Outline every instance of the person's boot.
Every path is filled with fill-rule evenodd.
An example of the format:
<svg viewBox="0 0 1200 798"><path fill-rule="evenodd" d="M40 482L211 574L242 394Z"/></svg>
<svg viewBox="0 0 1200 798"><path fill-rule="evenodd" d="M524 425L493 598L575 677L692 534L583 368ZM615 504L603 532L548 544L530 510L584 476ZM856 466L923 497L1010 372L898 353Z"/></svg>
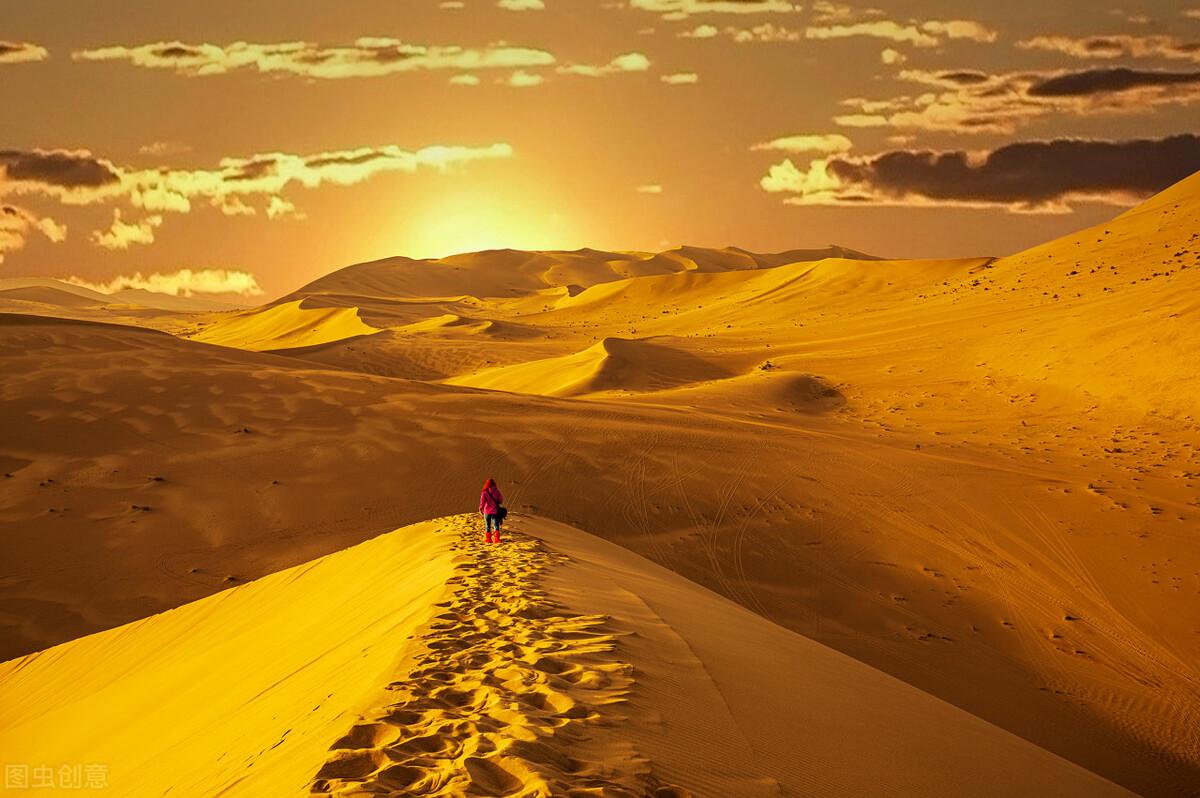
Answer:
<svg viewBox="0 0 1200 798"><path fill-rule="evenodd" d="M499 543L501 542L500 535L500 531L498 528L495 532L495 537L494 541L495 543Z"/></svg>
<svg viewBox="0 0 1200 798"><path fill-rule="evenodd" d="M486 543L491 544L493 541L492 534L490 530L485 533L486 535Z"/></svg>

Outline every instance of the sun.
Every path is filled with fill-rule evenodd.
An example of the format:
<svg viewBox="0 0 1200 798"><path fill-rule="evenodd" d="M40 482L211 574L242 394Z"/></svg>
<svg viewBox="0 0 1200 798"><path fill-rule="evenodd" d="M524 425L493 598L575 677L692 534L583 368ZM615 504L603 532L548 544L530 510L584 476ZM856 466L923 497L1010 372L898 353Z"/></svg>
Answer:
<svg viewBox="0 0 1200 798"><path fill-rule="evenodd" d="M579 232L562 213L537 198L516 197L508 193L494 193L476 190L449 193L431 199L397 225L394 251L416 258L437 258L460 253L502 248L525 249L559 249L571 247Z"/></svg>

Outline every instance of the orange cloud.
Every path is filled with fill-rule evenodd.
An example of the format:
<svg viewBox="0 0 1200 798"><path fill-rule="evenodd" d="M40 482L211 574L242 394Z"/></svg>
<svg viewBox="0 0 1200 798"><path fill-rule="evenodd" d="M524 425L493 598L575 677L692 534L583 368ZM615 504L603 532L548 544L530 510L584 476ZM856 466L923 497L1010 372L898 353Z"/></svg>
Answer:
<svg viewBox="0 0 1200 798"><path fill-rule="evenodd" d="M811 161L807 169L800 169L789 159L772 166L759 183L766 192L787 194L786 204L804 205L1001 207L1017 213L1068 213L1076 203L1126 205L1150 195L1200 169L1200 137L1187 134L1157 140L1109 141L1070 139L1019 142L985 152L911 150L894 150L870 156L837 155Z"/></svg>
<svg viewBox="0 0 1200 798"><path fill-rule="evenodd" d="M113 221L108 231L93 231L91 239L96 245L112 250L127 250L131 244L148 244L154 242L154 229L162 225L163 217L159 215L149 216L137 222L129 223L123 221L120 209L114 209L113 216Z"/></svg>
<svg viewBox="0 0 1200 798"><path fill-rule="evenodd" d="M59 243L66 239L67 227L48 217L40 217L22 208L11 205L0 205L0 263L4 263L5 253L17 250L23 247L30 232L35 231L54 243Z"/></svg>
<svg viewBox="0 0 1200 798"><path fill-rule="evenodd" d="M723 33L738 43L769 43L868 37L924 48L936 47L946 40L962 39L987 43L995 41L999 34L979 22L968 20L937 20L900 22L881 18L861 19L883 13L875 10L860 13L844 7L827 5L816 16L825 24L811 25L798 29L767 22L751 27L728 26L720 30L711 24L704 24L677 34L680 38L711 39Z"/></svg>
<svg viewBox="0 0 1200 798"><path fill-rule="evenodd" d="M846 152L852 148L852 142L846 137L840 134L808 134L777 138L767 142L756 144L751 147L751 151L781 151L791 153L803 153L807 152L826 153Z"/></svg>
<svg viewBox="0 0 1200 798"><path fill-rule="evenodd" d="M134 46L111 46L73 52L72 57L80 61L123 61L144 68L169 70L188 77L219 75L241 70L251 70L263 73L283 73L321 79L340 79L444 69L471 70L495 68L506 69L549 66L557 62L553 54L541 49L497 44L479 48L466 48L458 46L430 46L406 43L393 38L361 37L350 46L324 47L308 42L291 42L268 44L237 42L223 46L206 43L159 42Z"/></svg>
<svg viewBox="0 0 1200 798"><path fill-rule="evenodd" d="M929 88L916 96L906 95L884 100L852 98L841 102L854 112L835 116L835 123L847 127L880 127L975 134L1011 134L1028 122L1053 114L1102 115L1143 113L1149 108L1166 105L1185 105L1200 102L1200 73L1180 73L1122 68L1109 68L1077 71L1035 72L990 74L973 70L901 70L899 79Z"/></svg>
<svg viewBox="0 0 1200 798"><path fill-rule="evenodd" d="M665 74L660 77L661 81L669 85L693 85L699 83L699 78L698 74L690 72L684 73L675 73Z"/></svg>
<svg viewBox="0 0 1200 798"><path fill-rule="evenodd" d="M66 282L109 294L128 289L138 289L179 296L190 297L196 294L233 294L241 296L257 296L263 293L255 276L247 271L220 269L208 269L194 270L185 268L171 273L155 273L145 276L140 272L130 275L122 275L104 283L93 283L74 276L66 278Z"/></svg>
<svg viewBox="0 0 1200 798"><path fill-rule="evenodd" d="M589 77L598 77L607 75L631 72L642 72L648 70L651 64L650 59L642 53L636 52L631 52L616 56L609 63L598 66L575 64L559 67L557 71L561 74L579 75Z"/></svg>
<svg viewBox="0 0 1200 798"><path fill-rule="evenodd" d="M881 19L870 21L809 27L804 31L807 39L830 39L856 37L873 37L925 48L937 46L944 40L967 40L986 43L994 42L999 34L981 23L969 20L931 20L923 22L900 23L892 20Z"/></svg>
<svg viewBox="0 0 1200 798"><path fill-rule="evenodd" d="M1017 47L1028 50L1039 50L1056 52L1082 59L1112 59L1125 57L1148 58L1153 57L1200 62L1200 42L1184 42L1174 37L1161 35L1139 36L1121 34L1108 36L1071 37L1065 36L1037 36L1017 42Z"/></svg>
<svg viewBox="0 0 1200 798"><path fill-rule="evenodd" d="M0 40L0 64L28 63L42 61L50 57L45 47L26 42L14 42Z"/></svg>
<svg viewBox="0 0 1200 798"><path fill-rule="evenodd" d="M144 169L122 167L84 151L52 150L0 150L0 195L38 195L76 206L123 201L152 214L136 223L125 222L118 209L109 230L93 232L93 243L111 249L125 249L136 243L151 243L165 213L191 212L195 200L205 201L227 215L254 215L258 212L249 202L257 198L267 219L302 218L300 211L281 194L292 188L317 188L323 185L353 185L385 173L412 173L424 169L448 172L475 161L513 157L511 145L503 142L481 147L432 145L412 152L393 145L327 152L304 156L285 153L267 153L244 158L225 158L213 169L183 169L163 167ZM9 249L28 223L18 231L14 214L9 214L7 240Z"/></svg>
<svg viewBox="0 0 1200 798"><path fill-rule="evenodd" d="M791 13L801 10L802 5L782 0L630 0L630 8L662 14L666 19L681 19L693 14L710 13L743 14L766 13Z"/></svg>

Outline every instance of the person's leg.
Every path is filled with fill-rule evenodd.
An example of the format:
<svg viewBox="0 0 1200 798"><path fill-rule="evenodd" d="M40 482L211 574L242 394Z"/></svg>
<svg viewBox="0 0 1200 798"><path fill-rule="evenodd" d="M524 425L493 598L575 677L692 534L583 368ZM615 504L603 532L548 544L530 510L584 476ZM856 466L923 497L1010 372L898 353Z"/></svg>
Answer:
<svg viewBox="0 0 1200 798"><path fill-rule="evenodd" d="M492 543L493 540L492 535L492 531L495 517L491 514L485 514L485 525L486 529L485 534L487 543Z"/></svg>

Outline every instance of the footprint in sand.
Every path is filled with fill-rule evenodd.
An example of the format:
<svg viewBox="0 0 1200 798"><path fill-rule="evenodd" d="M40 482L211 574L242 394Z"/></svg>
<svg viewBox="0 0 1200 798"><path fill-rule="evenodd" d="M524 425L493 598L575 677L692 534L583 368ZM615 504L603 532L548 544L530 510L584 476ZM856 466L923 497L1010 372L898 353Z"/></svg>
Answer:
<svg viewBox="0 0 1200 798"><path fill-rule="evenodd" d="M619 762L586 762L572 757L588 734L614 734L612 723L600 725L601 707L623 702L634 685L632 666L618 659L619 635L608 616L573 614L553 601L541 586L541 574L564 559L538 540L511 532L505 544L480 549L474 516L446 518L447 529L459 532L463 561L447 584L454 594L417 637L419 645L413 657L383 692L394 702L378 707L333 744L329 758L310 783L311 794L330 796L376 794L439 796L603 796L607 798L687 798L689 792L657 782L647 761L635 756Z"/></svg>

